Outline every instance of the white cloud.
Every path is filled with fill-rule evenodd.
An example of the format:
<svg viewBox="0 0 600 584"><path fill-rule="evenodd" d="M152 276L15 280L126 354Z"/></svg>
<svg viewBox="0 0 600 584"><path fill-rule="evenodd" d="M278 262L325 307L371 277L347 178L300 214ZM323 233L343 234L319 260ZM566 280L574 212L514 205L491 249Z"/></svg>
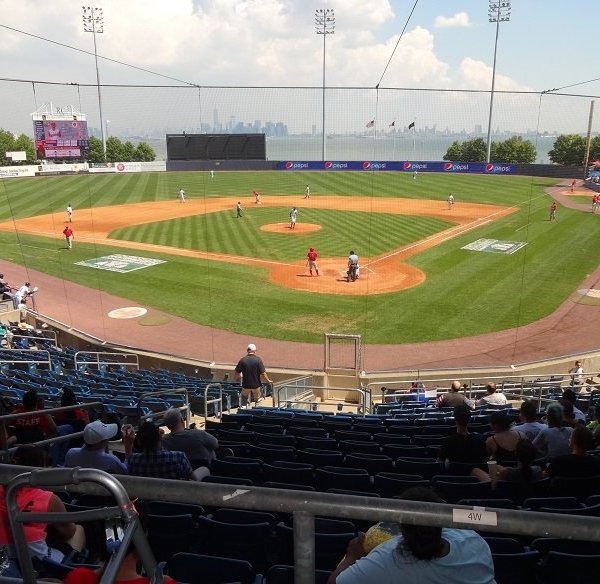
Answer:
<svg viewBox="0 0 600 584"><path fill-rule="evenodd" d="M491 86L492 74L492 67L480 61L468 57L463 59L460 65L457 80L460 84L457 86L467 89L478 89L489 90ZM521 84L507 76L498 73L498 68L496 68L495 89L501 91L530 91L531 87Z"/></svg>
<svg viewBox="0 0 600 584"><path fill-rule="evenodd" d="M449 17L443 16L437 16L434 21L434 28L455 28L470 27L471 23L469 17L469 15L465 12L461 12Z"/></svg>

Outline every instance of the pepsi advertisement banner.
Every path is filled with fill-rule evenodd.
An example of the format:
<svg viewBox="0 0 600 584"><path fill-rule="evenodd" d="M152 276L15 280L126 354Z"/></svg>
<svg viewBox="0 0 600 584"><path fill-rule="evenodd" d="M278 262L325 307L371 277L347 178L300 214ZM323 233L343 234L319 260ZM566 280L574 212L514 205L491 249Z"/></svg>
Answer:
<svg viewBox="0 0 600 584"><path fill-rule="evenodd" d="M498 163L470 162L457 162L443 161L439 162L423 161L301 161L280 161L277 166L278 170L296 171L300 170L315 171L385 171L416 172L476 173L483 174L517 174L517 165Z"/></svg>

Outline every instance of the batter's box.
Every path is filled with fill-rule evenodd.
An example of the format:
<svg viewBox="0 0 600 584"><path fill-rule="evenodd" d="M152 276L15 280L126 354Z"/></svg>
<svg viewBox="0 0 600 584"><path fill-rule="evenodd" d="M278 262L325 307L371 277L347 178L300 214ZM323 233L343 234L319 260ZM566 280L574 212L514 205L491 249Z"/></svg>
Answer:
<svg viewBox="0 0 600 584"><path fill-rule="evenodd" d="M125 273L154 266L159 264L166 263L166 261L143 257L119 254L112 255L76 262L77 265L120 273Z"/></svg>

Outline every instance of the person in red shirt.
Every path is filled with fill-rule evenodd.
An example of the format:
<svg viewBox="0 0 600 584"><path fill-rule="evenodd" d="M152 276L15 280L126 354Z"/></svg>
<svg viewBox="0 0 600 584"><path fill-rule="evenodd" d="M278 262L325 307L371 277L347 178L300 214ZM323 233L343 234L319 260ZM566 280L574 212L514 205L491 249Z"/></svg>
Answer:
<svg viewBox="0 0 600 584"><path fill-rule="evenodd" d="M307 256L307 266L309 269L311 277L313 274L313 268L315 271L317 276L319 276L319 271L318 266L316 261L318 257L318 254L314 248L310 246Z"/></svg>
<svg viewBox="0 0 600 584"><path fill-rule="evenodd" d="M35 390L31 389L24 394L22 401L22 406L18 406L13 413L16 414L40 410L39 415L23 417L15 419L12 423L17 442L21 444L26 444L45 439L57 434L58 430L54 421L50 415L43 412L43 403Z"/></svg>
<svg viewBox="0 0 600 584"><path fill-rule="evenodd" d="M550 221L555 221L556 219L556 215L557 205L556 201L553 201L550 207L550 215L549 217Z"/></svg>
<svg viewBox="0 0 600 584"><path fill-rule="evenodd" d="M68 250L72 249L72 246L74 233L70 226L66 225L62 233L63 233L64 236L66 241L67 247Z"/></svg>
<svg viewBox="0 0 600 584"><path fill-rule="evenodd" d="M570 187L570 192L573 193L576 185L576 180L572 180Z"/></svg>

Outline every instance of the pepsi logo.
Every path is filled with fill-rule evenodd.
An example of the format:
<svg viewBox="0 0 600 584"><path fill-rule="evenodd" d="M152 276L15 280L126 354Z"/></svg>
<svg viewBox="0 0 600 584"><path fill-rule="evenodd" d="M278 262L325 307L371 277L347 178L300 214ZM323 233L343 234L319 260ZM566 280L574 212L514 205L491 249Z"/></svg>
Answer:
<svg viewBox="0 0 600 584"><path fill-rule="evenodd" d="M445 162L443 166L443 170L446 171L447 171L451 170L453 166L452 162Z"/></svg>
<svg viewBox="0 0 600 584"><path fill-rule="evenodd" d="M493 172L494 170L494 164L488 163L485 167L485 172Z"/></svg>
<svg viewBox="0 0 600 584"><path fill-rule="evenodd" d="M125 170L125 165L122 163L118 163L116 167L118 171L122 172L123 171Z"/></svg>
<svg viewBox="0 0 600 584"><path fill-rule="evenodd" d="M331 169L333 167L333 163L330 161L326 161L324 164L324 168L327 169Z"/></svg>
<svg viewBox="0 0 600 584"><path fill-rule="evenodd" d="M288 169L292 169L293 167L293 162L289 161L286 161L285 164L285 168Z"/></svg>
<svg viewBox="0 0 600 584"><path fill-rule="evenodd" d="M365 170L370 168L370 162L366 161L362 163L362 168L365 169Z"/></svg>
<svg viewBox="0 0 600 584"><path fill-rule="evenodd" d="M412 162L406 161L403 164L403 169L406 170L410 170L412 166L411 163Z"/></svg>

